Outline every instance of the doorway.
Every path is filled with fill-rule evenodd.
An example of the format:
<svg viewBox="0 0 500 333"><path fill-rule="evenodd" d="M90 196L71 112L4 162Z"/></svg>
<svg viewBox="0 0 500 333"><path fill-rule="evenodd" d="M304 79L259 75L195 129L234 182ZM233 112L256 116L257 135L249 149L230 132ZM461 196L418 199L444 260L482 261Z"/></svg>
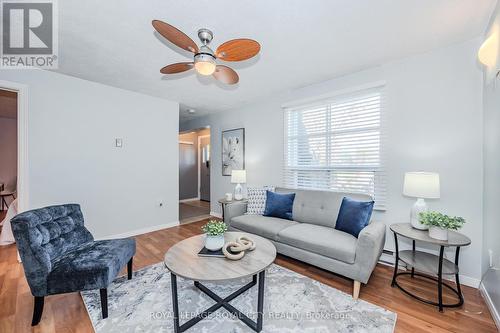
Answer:
<svg viewBox="0 0 500 333"><path fill-rule="evenodd" d="M17 198L18 158L18 92L4 89L0 89L0 229L0 245L6 245L14 242L10 228L10 218L18 214L16 196Z"/></svg>
<svg viewBox="0 0 500 333"><path fill-rule="evenodd" d="M210 173L211 169L210 138L210 128L207 127L180 133L179 136L179 220L181 224L193 222L208 218L210 217Z"/></svg>

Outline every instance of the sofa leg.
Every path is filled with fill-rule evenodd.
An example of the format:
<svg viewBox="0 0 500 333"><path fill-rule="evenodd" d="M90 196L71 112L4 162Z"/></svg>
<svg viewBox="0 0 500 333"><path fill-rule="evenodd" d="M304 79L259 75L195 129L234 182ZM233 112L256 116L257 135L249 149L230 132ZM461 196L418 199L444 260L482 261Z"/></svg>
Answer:
<svg viewBox="0 0 500 333"><path fill-rule="evenodd" d="M100 290L100 298L101 302L102 318L104 319L108 317L108 310L107 289L105 288L101 289Z"/></svg>
<svg viewBox="0 0 500 333"><path fill-rule="evenodd" d="M354 281L353 288L353 299L358 299L361 285L362 284L358 281Z"/></svg>
<svg viewBox="0 0 500 333"><path fill-rule="evenodd" d="M42 316L44 304L44 299L43 295L42 297L35 296L34 299L34 308L32 322L31 326L37 326L40 321Z"/></svg>
<svg viewBox="0 0 500 333"><path fill-rule="evenodd" d="M132 279L133 265L133 256L129 261L127 265L127 274L128 280L131 280Z"/></svg>

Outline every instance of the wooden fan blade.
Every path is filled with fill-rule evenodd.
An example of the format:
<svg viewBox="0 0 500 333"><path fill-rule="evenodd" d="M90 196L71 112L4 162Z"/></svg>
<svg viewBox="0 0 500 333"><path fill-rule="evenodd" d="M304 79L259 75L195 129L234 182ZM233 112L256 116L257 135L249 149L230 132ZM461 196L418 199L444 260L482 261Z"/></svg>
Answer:
<svg viewBox="0 0 500 333"><path fill-rule="evenodd" d="M250 39L235 39L226 42L219 46L216 51L216 56L221 59L225 61L240 61L245 60L251 58L257 54L260 50L260 44L254 40Z"/></svg>
<svg viewBox="0 0 500 333"><path fill-rule="evenodd" d="M164 37L174 44L185 50L195 53L199 52L198 46L196 45L194 41L181 31L174 27L162 21L158 20L153 20L152 23L153 27Z"/></svg>
<svg viewBox="0 0 500 333"><path fill-rule="evenodd" d="M239 81L239 77L237 73L232 69L229 67L222 65L217 65L215 71L212 75L218 80L226 84L235 84Z"/></svg>
<svg viewBox="0 0 500 333"><path fill-rule="evenodd" d="M180 73L191 69L195 66L193 62L182 62L180 63L176 63L168 65L162 68L160 71L163 74L171 74Z"/></svg>

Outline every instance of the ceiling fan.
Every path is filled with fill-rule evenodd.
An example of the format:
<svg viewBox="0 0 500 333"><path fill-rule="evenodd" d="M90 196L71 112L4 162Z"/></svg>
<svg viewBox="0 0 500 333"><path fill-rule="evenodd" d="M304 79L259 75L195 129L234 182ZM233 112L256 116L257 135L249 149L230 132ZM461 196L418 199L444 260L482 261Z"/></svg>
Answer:
<svg viewBox="0 0 500 333"><path fill-rule="evenodd" d="M194 68L200 75L211 75L220 81L226 84L236 84L239 80L238 74L228 66L216 64L216 59L227 61L241 61L249 59L257 55L260 50L260 44L254 40L245 38L229 40L218 47L214 53L208 45L213 40L213 33L207 29L199 29L198 36L202 44L199 48L194 41L181 31L171 25L159 20L153 20L152 24L156 31L175 45L194 54L194 58L192 62L183 62L171 64L164 67L159 71L163 74L171 74L180 73Z"/></svg>

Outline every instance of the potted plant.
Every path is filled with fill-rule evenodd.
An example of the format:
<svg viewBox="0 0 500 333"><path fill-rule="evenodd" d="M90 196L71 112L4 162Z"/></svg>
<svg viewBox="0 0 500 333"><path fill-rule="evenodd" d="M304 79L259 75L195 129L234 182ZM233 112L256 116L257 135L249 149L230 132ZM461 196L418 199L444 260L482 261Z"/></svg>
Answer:
<svg viewBox="0 0 500 333"><path fill-rule="evenodd" d="M209 222L202 227L203 233L204 231L206 235L205 242L205 247L210 251L217 251L221 249L224 245L224 232L227 231L227 225L223 221L213 220L209 220Z"/></svg>
<svg viewBox="0 0 500 333"><path fill-rule="evenodd" d="M420 222L425 225L429 226L429 237L440 240L448 240L448 230L457 230L461 228L466 221L461 217L452 217L438 212L432 211L428 212L423 212L419 214Z"/></svg>

